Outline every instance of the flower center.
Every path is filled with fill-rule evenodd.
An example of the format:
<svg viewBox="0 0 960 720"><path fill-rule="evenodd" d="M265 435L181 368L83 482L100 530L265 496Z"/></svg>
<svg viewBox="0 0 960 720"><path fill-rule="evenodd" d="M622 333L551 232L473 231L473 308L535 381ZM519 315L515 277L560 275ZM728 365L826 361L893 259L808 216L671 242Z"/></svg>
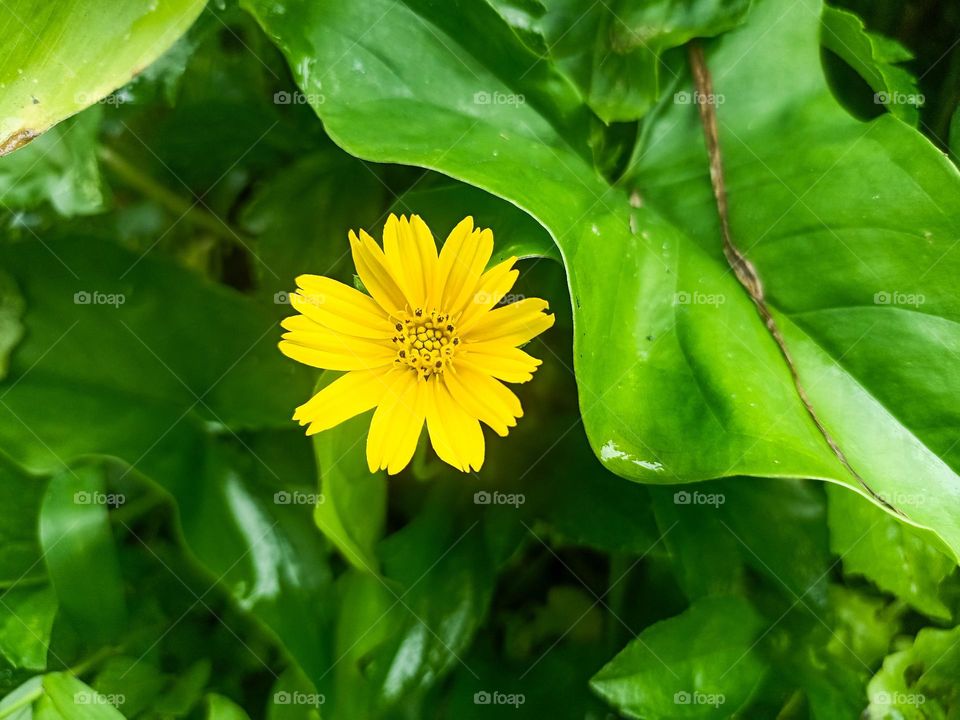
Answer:
<svg viewBox="0 0 960 720"><path fill-rule="evenodd" d="M395 324L396 335L392 339L397 348L396 364L409 367L415 371L419 377L425 379L435 374L442 374L443 370L451 361L460 343L455 326L448 314L440 313L435 309L428 312L423 308L417 308L411 313L401 313Z"/></svg>

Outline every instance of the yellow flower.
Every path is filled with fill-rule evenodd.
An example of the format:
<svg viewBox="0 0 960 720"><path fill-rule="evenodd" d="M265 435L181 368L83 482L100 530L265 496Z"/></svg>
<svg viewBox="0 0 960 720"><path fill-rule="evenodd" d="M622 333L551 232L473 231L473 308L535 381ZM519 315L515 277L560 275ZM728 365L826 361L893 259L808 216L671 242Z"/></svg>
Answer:
<svg viewBox="0 0 960 720"><path fill-rule="evenodd" d="M501 382L524 383L542 362L518 348L553 325L547 302L533 297L495 308L518 277L514 257L486 270L493 250L493 235L489 229L476 229L468 216L452 230L439 255L432 233L420 217L390 216L385 225L382 250L366 232L350 233L352 256L359 276L369 295L324 276L304 275L297 277L298 292L289 298L299 314L285 319L280 351L292 359L319 368L346 372L297 409L293 418L308 427L309 436L375 407L365 450L371 473L384 468L393 475L409 464L426 421L431 443L439 458L464 472L480 469L485 456L481 421L503 437L523 414L518 398Z"/></svg>

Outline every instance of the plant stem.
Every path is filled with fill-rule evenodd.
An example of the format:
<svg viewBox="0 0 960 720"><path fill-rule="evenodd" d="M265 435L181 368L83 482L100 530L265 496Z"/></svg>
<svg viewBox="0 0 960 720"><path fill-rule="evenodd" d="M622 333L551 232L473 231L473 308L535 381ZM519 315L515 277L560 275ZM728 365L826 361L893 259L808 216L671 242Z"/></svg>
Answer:
<svg viewBox="0 0 960 720"><path fill-rule="evenodd" d="M231 243L243 246L239 236L223 219L200 206L200 201L190 202L174 193L106 146L99 146L97 152L99 159L125 182L144 195L152 199L178 217L184 218L214 235Z"/></svg>

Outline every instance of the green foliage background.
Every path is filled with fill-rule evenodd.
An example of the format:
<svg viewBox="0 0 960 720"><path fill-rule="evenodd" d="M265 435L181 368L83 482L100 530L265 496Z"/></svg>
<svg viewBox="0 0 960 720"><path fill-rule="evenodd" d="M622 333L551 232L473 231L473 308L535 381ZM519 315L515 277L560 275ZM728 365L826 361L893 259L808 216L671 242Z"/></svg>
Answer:
<svg viewBox="0 0 960 720"><path fill-rule="evenodd" d="M0 2L0 568L0 720L411 718L954 718L960 713L957 559L960 555L960 176L953 162L960 147L960 10L935 0L850 1L832 8L813 0L274 0L39 3ZM524 257L516 294L548 298L558 323L530 349L545 365L519 392L526 415L506 440L491 439L483 471L464 477L420 448L410 469L390 481L365 469L365 415L308 440L289 416L327 377L284 359L275 348L294 276L309 271L354 283L345 234L358 226L378 234L388 212L420 213L441 239L465 214L494 229L497 257ZM858 474L840 462L807 413L782 356L724 259L686 45L701 42L714 79L734 238L756 266L812 406Z"/></svg>

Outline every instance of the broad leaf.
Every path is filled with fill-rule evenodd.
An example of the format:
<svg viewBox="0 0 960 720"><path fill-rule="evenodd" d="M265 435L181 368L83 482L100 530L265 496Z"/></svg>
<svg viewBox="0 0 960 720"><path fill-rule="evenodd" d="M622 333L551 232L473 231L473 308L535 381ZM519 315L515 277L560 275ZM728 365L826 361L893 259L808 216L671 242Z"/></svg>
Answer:
<svg viewBox="0 0 960 720"><path fill-rule="evenodd" d="M304 93L326 93L316 107L332 137L355 156L435 168L499 195L530 212L550 231L564 256L576 318L575 357L585 427L597 454L619 475L650 482L690 481L735 474L826 478L849 484L865 494L894 498L897 492L926 494L932 502L899 510L938 533L960 552L960 522L937 497L953 497L960 487L949 461L960 452L947 429L957 424L952 371L930 371L929 362L960 363L939 350L952 339L950 280L956 273L955 224L945 209L955 205L960 176L926 140L890 116L862 125L835 104L819 66L819 6L760 0L744 26L720 38L709 60L727 102L720 113L728 161L734 235L760 267L770 301L818 416L839 443L869 491L845 468L815 425L800 399L782 355L723 259L697 109L691 105L666 106L649 129L635 197L598 179L587 159L585 126L557 72L524 48L497 16L484 17L484 43L476 42L481 9L463 10L460 24L426 0L380 0L359 6L331 3L288 3L283 14L267 3L246 2L286 54ZM470 100L479 89L526 94L524 104L476 104ZM893 337L914 363L883 362ZM923 313L893 303L923 294ZM687 231L686 235L650 208L652 204ZM912 269L920 262L927 272L921 284ZM303 71L314 65L326 68L323 76ZM787 77L794 91L780 92ZM784 141L798 152L783 154Z"/></svg>
<svg viewBox="0 0 960 720"><path fill-rule="evenodd" d="M72 3L42 3L35 0L12 0L4 5L4 61L0 76L0 84L4 89L0 101L0 155L13 151L61 120L96 102L126 82L169 47L190 25L205 5L205 0L158 0L154 3L112 4L94 0Z"/></svg>

